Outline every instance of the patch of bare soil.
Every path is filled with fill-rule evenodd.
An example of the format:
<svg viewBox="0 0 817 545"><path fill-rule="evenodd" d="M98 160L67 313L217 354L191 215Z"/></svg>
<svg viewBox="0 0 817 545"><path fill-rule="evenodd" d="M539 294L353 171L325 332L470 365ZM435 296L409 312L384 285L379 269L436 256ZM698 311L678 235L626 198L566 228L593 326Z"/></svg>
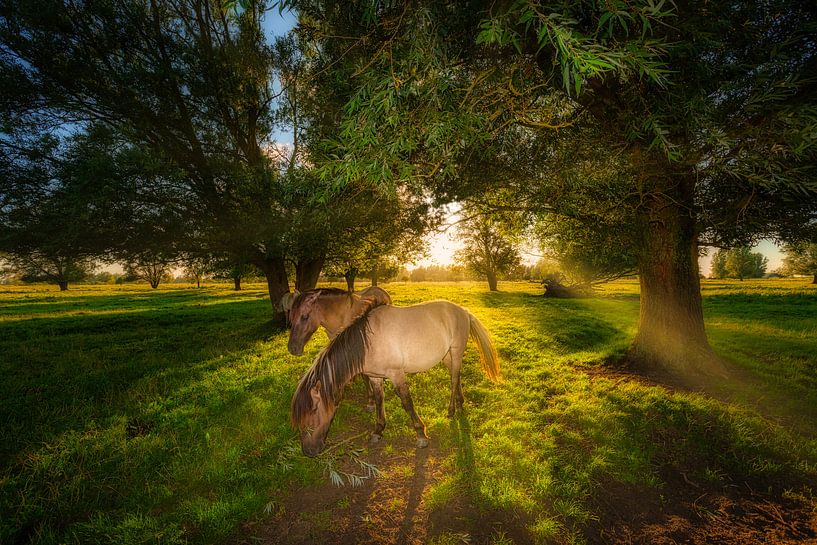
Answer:
<svg viewBox="0 0 817 545"><path fill-rule="evenodd" d="M603 492L595 500L598 519L587 528L586 537L590 543L599 543L669 545L679 544L702 545L773 545L817 544L817 511L805 501L779 495L757 493L746 485L704 489L700 484L690 482L680 474L665 476L676 481L662 491L636 486L627 486L617 483L600 487Z"/></svg>

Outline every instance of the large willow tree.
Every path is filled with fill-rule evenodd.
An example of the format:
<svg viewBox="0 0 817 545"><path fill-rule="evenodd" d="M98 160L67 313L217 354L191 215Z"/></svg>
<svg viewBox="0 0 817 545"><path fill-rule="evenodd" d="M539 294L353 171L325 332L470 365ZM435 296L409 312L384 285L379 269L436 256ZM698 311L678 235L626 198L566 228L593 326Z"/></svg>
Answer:
<svg viewBox="0 0 817 545"><path fill-rule="evenodd" d="M343 2L292 0L300 15L299 31L325 66L320 82L348 98L337 138L325 144L332 154L323 175L336 180L366 180L402 190L433 191L439 201L509 188L531 211L564 214L592 229L613 221L625 222L636 254L641 286L641 317L631 355L654 368L706 374L716 369L704 328L697 261L701 244L735 244L763 236L794 237L813 227L816 218L817 52L817 6L797 0L668 2L650 0L595 2L475 1Z"/></svg>

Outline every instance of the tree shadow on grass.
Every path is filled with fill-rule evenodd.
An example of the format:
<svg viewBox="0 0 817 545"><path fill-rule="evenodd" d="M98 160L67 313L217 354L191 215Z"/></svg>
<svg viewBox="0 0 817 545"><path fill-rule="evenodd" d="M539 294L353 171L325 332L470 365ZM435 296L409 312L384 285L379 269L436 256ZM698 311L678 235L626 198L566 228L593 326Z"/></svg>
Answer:
<svg viewBox="0 0 817 545"><path fill-rule="evenodd" d="M94 293L72 293L53 295L38 294L33 296L4 297L0 309L0 315L24 315L55 314L80 311L98 312L102 311L145 310L160 308L186 307L198 302L203 303L213 301L216 294L209 290L176 289L167 291L127 292L103 295ZM235 299L248 300L252 296L246 292L223 293L218 291L218 302Z"/></svg>
<svg viewBox="0 0 817 545"><path fill-rule="evenodd" d="M800 329L809 329L817 325L817 293L761 294L736 294L725 294L709 295L704 298L704 308L706 319L724 318L738 320L744 323L755 324L774 324L782 320L788 326Z"/></svg>
<svg viewBox="0 0 817 545"><path fill-rule="evenodd" d="M20 322L0 322L0 368L5 378L0 388L0 396L5 400L0 409L0 418L8 424L0 450L0 461L6 460L22 449L69 430L86 428L89 419L102 420L129 410L129 391L141 387L153 393L147 395L168 397L200 379L205 374L231 364L231 355L243 351L280 332L269 320L268 305L265 301L247 300L207 305L192 306L198 296L174 298L174 308L150 308L147 302L142 309L116 314L89 314L35 318Z"/></svg>
<svg viewBox="0 0 817 545"><path fill-rule="evenodd" d="M503 535L511 539L513 543L529 543L534 541L527 528L531 518L521 510L509 510L494 506L489 499L483 496L481 483L483 478L479 471L474 454L473 435L468 414L464 409L449 421L449 430L454 452L453 469L455 473L452 496L442 504L431 510L428 516L428 538L437 538L465 536L469 543L492 543L499 536Z"/></svg>
<svg viewBox="0 0 817 545"><path fill-rule="evenodd" d="M485 307L497 308L517 314L535 339L537 338L543 343L542 350L554 350L564 355L573 352L583 352L599 349L607 345L628 343L630 339L624 324L612 323L600 316L587 299L556 299L522 293L485 292L479 295Z"/></svg>

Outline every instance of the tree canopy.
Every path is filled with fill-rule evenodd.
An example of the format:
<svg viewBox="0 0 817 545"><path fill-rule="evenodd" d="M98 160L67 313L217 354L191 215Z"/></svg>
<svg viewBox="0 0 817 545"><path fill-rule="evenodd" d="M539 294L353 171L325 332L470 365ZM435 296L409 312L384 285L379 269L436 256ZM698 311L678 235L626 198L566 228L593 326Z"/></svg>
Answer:
<svg viewBox="0 0 817 545"><path fill-rule="evenodd" d="M464 246L455 256L458 262L480 277L486 279L491 291L496 291L498 278L519 266L521 262L519 247L521 240L520 234L523 224L518 214L500 213L490 213L470 206L463 209L461 213L467 216L458 226L458 235Z"/></svg>
<svg viewBox="0 0 817 545"><path fill-rule="evenodd" d="M495 205L562 214L582 222L588 228L618 222L629 230L641 282L641 320L631 356L652 366L692 373L720 372L705 336L697 266L698 244L745 244L763 236L791 238L814 228L816 216L815 137L815 7L793 0L671 3L638 2L420 2L415 4L354 2L343 5L317 0L292 1L300 16L299 30L331 77L351 89L337 136L324 142L329 161L321 169L324 179L347 181L364 179L374 184L432 192L439 201L478 195L487 200L507 189L510 199Z"/></svg>
<svg viewBox="0 0 817 545"><path fill-rule="evenodd" d="M817 43L817 7L794 0L671 3L648 0L599 2L400 2L286 0L277 7L296 9L300 21L294 35L270 42L260 24L272 4L263 1L215 3L203 0L55 4L45 9L26 1L0 4L0 68L4 97L0 146L19 154L37 147L36 135L106 128L120 148L143 158L150 171L130 176L132 195L154 205L138 211L184 222L179 239L186 252L226 256L255 265L264 273L278 320L284 319L278 301L289 288L288 264L294 264L297 285L311 285L327 259L352 261L342 253L422 233L423 216L435 206L465 199L493 211L522 213L543 224L559 216L576 236L570 247L616 247L638 271L641 287L641 318L630 357L651 367L696 374L720 372L704 331L697 260L700 246L736 247L767 237L790 242L813 240L817 229ZM274 141L277 128L292 130L293 146L288 152ZM371 219L405 212L395 224Z"/></svg>

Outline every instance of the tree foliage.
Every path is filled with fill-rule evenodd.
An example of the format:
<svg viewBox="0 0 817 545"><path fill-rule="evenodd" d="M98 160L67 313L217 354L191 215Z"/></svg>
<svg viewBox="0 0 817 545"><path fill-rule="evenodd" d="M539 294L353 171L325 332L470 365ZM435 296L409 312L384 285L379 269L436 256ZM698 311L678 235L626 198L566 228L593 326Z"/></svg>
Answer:
<svg viewBox="0 0 817 545"><path fill-rule="evenodd" d="M717 250L713 255L711 265L710 278L737 278L741 280L748 278L759 278L764 276L768 264L768 260L762 253L756 252L751 252L750 247L740 247L726 250Z"/></svg>
<svg viewBox="0 0 817 545"><path fill-rule="evenodd" d="M320 0L292 0L301 17L299 32L312 46L328 74L351 89L337 136L324 142L328 160L320 172L337 183L364 179L379 186L430 191L441 201L471 196L487 199L505 189L517 202L498 205L559 214L578 220L588 229L607 225L633 226L628 250L636 256L641 282L641 320L632 353L636 358L679 371L707 372L712 356L705 336L697 267L697 244L743 245L762 236L786 237L810 227L817 216L815 66L817 55L813 37L817 12L812 5L792 0L676 4L646 0L631 2L424 2L410 4L354 1L342 7Z"/></svg>
<svg viewBox="0 0 817 545"><path fill-rule="evenodd" d="M785 245L784 249L784 271L788 274L814 275L813 283L817 283L817 243L811 242L802 242Z"/></svg>
<svg viewBox="0 0 817 545"><path fill-rule="evenodd" d="M44 135L32 140L30 149L20 150L0 145L0 251L5 252L7 262L22 274L24 280L55 283L64 291L70 282L82 280L93 270L95 259L106 252L115 242L111 237L111 221L118 209L112 202L121 174L106 152L108 141L106 133L79 134L61 140Z"/></svg>
<svg viewBox="0 0 817 545"><path fill-rule="evenodd" d="M104 125L118 133L124 141L175 171L174 176L147 179L146 192L157 188L182 217L193 222L198 251L216 254L239 253L248 257L266 273L273 302L286 290L285 235L288 228L287 206L293 179L283 177L267 150L273 149L276 119L275 53L266 41L259 24L267 7L264 2L253 2L240 15L226 12L219 4L189 0L178 2L55 3L46 9L28 2L5 2L0 9L0 66L5 86L4 124L13 127L38 126L49 130L92 123ZM16 137L3 141L18 146L23 141Z"/></svg>

